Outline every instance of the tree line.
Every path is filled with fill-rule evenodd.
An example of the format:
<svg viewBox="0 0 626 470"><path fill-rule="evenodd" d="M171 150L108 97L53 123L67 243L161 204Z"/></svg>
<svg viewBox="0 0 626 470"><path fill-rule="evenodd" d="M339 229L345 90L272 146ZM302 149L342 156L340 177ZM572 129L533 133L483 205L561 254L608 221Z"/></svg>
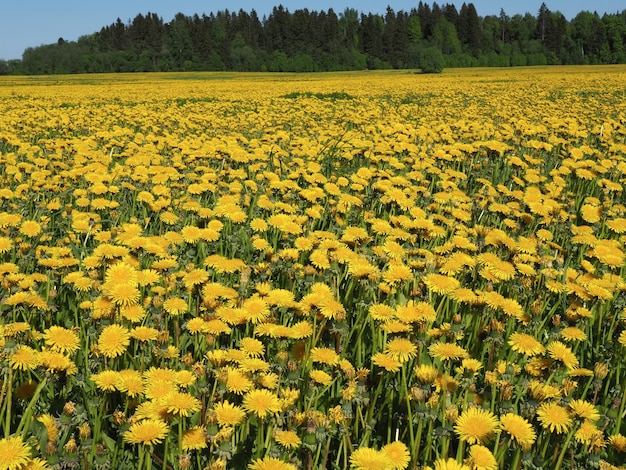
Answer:
<svg viewBox="0 0 626 470"><path fill-rule="evenodd" d="M189 16L179 13L168 23L154 13L140 14L125 24L121 19L75 41L66 41L60 38L56 43L25 49L21 60L0 61L0 74L44 74L155 71L325 71L394 68L418 68L435 72L447 67L544 65L549 64L602 64L626 62L626 10L601 16L587 11L580 12L570 22L559 11L551 11L544 2L535 15L529 13L510 16L502 9L499 15L480 17L472 3L464 3L458 11L454 4L420 3L408 12L387 7L385 14L363 13L349 7L341 12L298 9L292 12L280 5L273 8L270 14L259 18L255 10L232 12L225 10L214 13Z"/></svg>

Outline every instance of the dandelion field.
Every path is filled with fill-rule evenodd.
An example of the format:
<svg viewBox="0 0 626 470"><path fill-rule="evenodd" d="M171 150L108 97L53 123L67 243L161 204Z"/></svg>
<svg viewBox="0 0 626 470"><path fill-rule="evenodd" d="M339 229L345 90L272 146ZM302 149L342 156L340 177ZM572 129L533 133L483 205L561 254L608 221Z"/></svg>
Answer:
<svg viewBox="0 0 626 470"><path fill-rule="evenodd" d="M435 77L394 71L310 75L197 73L27 77L0 77L0 382L0 468L285 469L359 468L364 469L550 469L615 468L626 459L626 197L626 70L625 66L454 70Z"/></svg>

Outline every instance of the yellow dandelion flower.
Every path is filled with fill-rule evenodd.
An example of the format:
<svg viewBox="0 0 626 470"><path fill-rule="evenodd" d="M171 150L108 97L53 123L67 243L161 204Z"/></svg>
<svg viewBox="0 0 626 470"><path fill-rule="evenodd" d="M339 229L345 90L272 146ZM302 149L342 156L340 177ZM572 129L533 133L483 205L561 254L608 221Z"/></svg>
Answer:
<svg viewBox="0 0 626 470"><path fill-rule="evenodd" d="M429 273L422 278L424 283L430 291L440 294L446 295L451 293L460 287L460 283L457 279L452 277L434 273Z"/></svg>
<svg viewBox="0 0 626 470"><path fill-rule="evenodd" d="M416 357L417 353L417 346L407 338L395 338L387 342L385 352L390 355L395 359L403 363L408 361Z"/></svg>
<svg viewBox="0 0 626 470"><path fill-rule="evenodd" d="M339 355L332 349L324 347L314 347L310 352L310 357L312 362L317 362L325 364L331 366L337 364L339 360Z"/></svg>
<svg viewBox="0 0 626 470"><path fill-rule="evenodd" d="M626 437L621 434L617 434L615 435L611 435L609 438L609 442L612 447L618 452L622 453L626 452Z"/></svg>
<svg viewBox="0 0 626 470"><path fill-rule="evenodd" d="M467 351L459 345L452 343L437 342L430 345L428 349L431 356L438 359L443 360L453 360L460 359L468 357Z"/></svg>
<svg viewBox="0 0 626 470"><path fill-rule="evenodd" d="M46 429L47 435L47 442L55 442L58 436L59 432L59 424L58 420L49 414L43 414L36 419L43 424Z"/></svg>
<svg viewBox="0 0 626 470"><path fill-rule="evenodd" d="M125 319L132 323L136 323L140 321L145 317L146 313L145 309L140 305L130 305L126 306L122 306L119 311L120 315Z"/></svg>
<svg viewBox="0 0 626 470"><path fill-rule="evenodd" d="M560 434L567 432L572 425L573 421L567 409L561 406L556 402L544 402L539 407L537 411L537 417L543 428Z"/></svg>
<svg viewBox="0 0 626 470"><path fill-rule="evenodd" d="M226 387L229 392L241 395L242 394L250 390L253 386L253 382L249 379L248 375L238 369L234 369L230 368L227 372L226 381Z"/></svg>
<svg viewBox="0 0 626 470"><path fill-rule="evenodd" d="M381 453L386 455L389 459L390 463L389 470L404 470L409 467L410 459L410 454L406 445L400 441L395 441L383 446L380 450Z"/></svg>
<svg viewBox="0 0 626 470"><path fill-rule="evenodd" d="M207 447L207 439L206 428L202 426L196 426L189 429L183 433L182 443L182 447L184 451L194 450L198 450L203 449Z"/></svg>
<svg viewBox="0 0 626 470"><path fill-rule="evenodd" d="M135 305L138 303L141 295L136 286L124 283L118 283L106 287L106 291L103 285L103 290L107 296L112 300L114 304L121 307L125 307Z"/></svg>
<svg viewBox="0 0 626 470"><path fill-rule="evenodd" d="M19 230L19 233L27 237L32 238L36 237L41 234L42 230L41 224L36 221L31 220L23 221Z"/></svg>
<svg viewBox="0 0 626 470"><path fill-rule="evenodd" d="M22 441L21 437L17 436L10 436L0 440L0 468L8 470L17 470L22 468L27 464L30 459L31 453L30 447Z"/></svg>
<svg viewBox="0 0 626 470"><path fill-rule="evenodd" d="M241 350L245 352L248 356L253 357L259 357L264 354L265 348L262 342L254 338L249 337L245 337L240 340L239 346Z"/></svg>
<svg viewBox="0 0 626 470"><path fill-rule="evenodd" d="M115 386L121 392L125 393L131 397L136 397L143 394L145 389L145 385L141 373L131 369L120 371L118 375L119 379Z"/></svg>
<svg viewBox="0 0 626 470"><path fill-rule="evenodd" d="M169 298L164 301L162 306L165 311L169 314L173 316L177 316L187 311L188 309L188 304L184 299L180 298L172 297L174 298Z"/></svg>
<svg viewBox="0 0 626 470"><path fill-rule="evenodd" d="M534 337L528 334L515 332L511 335L508 342L512 349L517 352L530 356L533 356L545 353L545 347Z"/></svg>
<svg viewBox="0 0 626 470"><path fill-rule="evenodd" d="M246 413L240 406L230 403L227 399L216 404L213 409L217 421L220 426L235 426L241 423L245 419Z"/></svg>
<svg viewBox="0 0 626 470"><path fill-rule="evenodd" d="M333 382L333 378L329 374L321 370L312 370L309 375L311 379L315 382L324 386L326 386Z"/></svg>
<svg viewBox="0 0 626 470"><path fill-rule="evenodd" d="M19 345L13 353L9 357L9 363L12 369L17 370L33 370L41 364L40 356L38 352L29 346L23 345Z"/></svg>
<svg viewBox="0 0 626 470"><path fill-rule="evenodd" d="M579 365L579 361L575 355L568 346L559 341L551 341L546 348L549 355L552 359L558 360L562 362L567 368L573 368Z"/></svg>
<svg viewBox="0 0 626 470"><path fill-rule="evenodd" d="M388 455L375 449L365 447L354 450L350 457L350 463L352 467L358 470L386 470L392 468L392 462Z"/></svg>
<svg viewBox="0 0 626 470"><path fill-rule="evenodd" d="M392 285L413 279L414 274L411 268L399 262L394 263L390 264L382 274L382 278L387 284Z"/></svg>
<svg viewBox="0 0 626 470"><path fill-rule="evenodd" d="M524 450L526 451L530 450L536 439L536 433L532 425L523 417L512 413L508 413L500 417L501 426L502 430L509 434L514 441Z"/></svg>
<svg viewBox="0 0 626 470"><path fill-rule="evenodd" d="M498 464L493 454L488 448L481 445L471 445L469 453L469 462L471 466L472 470L498 470Z"/></svg>
<svg viewBox="0 0 626 470"><path fill-rule="evenodd" d="M603 435L601 430L590 420L584 420L583 422L577 430L574 435L575 440L586 445L590 444L598 439L603 439Z"/></svg>
<svg viewBox="0 0 626 470"><path fill-rule="evenodd" d="M472 470L467 465L459 463L455 460L451 458L446 459L442 458L438 459L434 462L434 470Z"/></svg>
<svg viewBox="0 0 626 470"><path fill-rule="evenodd" d="M91 379L96 385L98 389L105 391L113 391L117 390L117 386L120 382L120 377L119 372L111 370L107 370L99 373L93 374L91 375Z"/></svg>
<svg viewBox="0 0 626 470"><path fill-rule="evenodd" d="M98 342L98 349L102 355L109 358L113 358L122 355L125 351L130 342L130 335L128 330L120 325L114 324L104 328L99 337Z"/></svg>
<svg viewBox="0 0 626 470"><path fill-rule="evenodd" d="M490 411L477 407L471 407L460 415L457 419L454 428L460 439L470 444L481 444L487 442L492 437L499 426L498 420Z"/></svg>
<svg viewBox="0 0 626 470"><path fill-rule="evenodd" d="M131 330L129 334L131 338L133 338L139 341L145 341L156 340L158 336L158 330L154 328L143 326L137 326Z"/></svg>
<svg viewBox="0 0 626 470"><path fill-rule="evenodd" d="M80 341L78 336L74 331L57 326L52 326L44 331L44 335L43 335L46 345L50 347L54 351L71 353L78 350L80 347Z"/></svg>
<svg viewBox="0 0 626 470"><path fill-rule="evenodd" d="M594 405L581 399L575 399L570 401L568 405L570 409L574 415L587 420L594 421L594 422L600 420L600 413Z"/></svg>
<svg viewBox="0 0 626 470"><path fill-rule="evenodd" d="M267 456L261 459L256 459L251 462L248 466L249 470L296 470L297 466L274 457Z"/></svg>
<svg viewBox="0 0 626 470"><path fill-rule="evenodd" d="M167 408L168 413L178 416L186 417L200 410L201 408L201 403L199 400L188 393L176 391L167 395L164 399L163 403Z"/></svg>
<svg viewBox="0 0 626 470"><path fill-rule="evenodd" d="M196 268L190 271L183 276L182 281L185 287L189 290L193 289L196 286L201 285L208 281L210 277L209 273L203 269Z"/></svg>
<svg viewBox="0 0 626 470"><path fill-rule="evenodd" d="M394 317L395 311L393 307L383 304L374 304L369 307L368 312L371 317L375 320L382 321L386 321Z"/></svg>
<svg viewBox="0 0 626 470"><path fill-rule="evenodd" d="M3 254L9 252L14 246L12 239L8 237L0 236L0 254Z"/></svg>
<svg viewBox="0 0 626 470"><path fill-rule="evenodd" d="M301 440L297 433L293 431L289 430L276 430L273 434L274 440L283 447L290 449L295 449L301 446Z"/></svg>
<svg viewBox="0 0 626 470"><path fill-rule="evenodd" d="M242 305L242 310L244 311L245 319L255 324L263 322L270 314L270 309L269 305L266 300L259 296L253 295L252 297L245 299Z"/></svg>
<svg viewBox="0 0 626 470"><path fill-rule="evenodd" d="M169 429L167 423L159 419L147 418L131 425L128 430L124 433L123 438L124 441L132 444L153 445L161 443L166 438Z"/></svg>
<svg viewBox="0 0 626 470"><path fill-rule="evenodd" d="M390 355L383 352L373 354L372 359L372 363L377 366L383 368L388 371L393 372L400 370L402 363Z"/></svg>
<svg viewBox="0 0 626 470"><path fill-rule="evenodd" d="M247 411L255 414L262 419L269 415L277 413L281 410L280 402L277 396L267 389L259 389L255 390L252 390L246 393L243 400L243 408Z"/></svg>

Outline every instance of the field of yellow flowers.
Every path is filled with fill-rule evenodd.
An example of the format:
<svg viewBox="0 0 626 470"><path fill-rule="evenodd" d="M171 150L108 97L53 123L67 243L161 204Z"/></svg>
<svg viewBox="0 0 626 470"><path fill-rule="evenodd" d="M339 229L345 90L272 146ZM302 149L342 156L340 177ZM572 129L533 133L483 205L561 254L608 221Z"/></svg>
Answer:
<svg viewBox="0 0 626 470"><path fill-rule="evenodd" d="M0 78L0 469L367 469L612 469L626 460L626 66L605 67L462 70L431 76L400 72L368 72L315 75L263 74L148 74Z"/></svg>

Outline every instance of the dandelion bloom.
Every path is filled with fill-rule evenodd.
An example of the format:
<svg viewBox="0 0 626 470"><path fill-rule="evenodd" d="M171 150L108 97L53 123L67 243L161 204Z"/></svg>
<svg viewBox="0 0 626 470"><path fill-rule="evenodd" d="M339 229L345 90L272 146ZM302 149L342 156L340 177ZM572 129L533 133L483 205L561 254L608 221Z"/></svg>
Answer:
<svg viewBox="0 0 626 470"><path fill-rule="evenodd" d="M249 298L244 300L242 304L242 308L244 312L244 316L246 320L256 324L263 322L270 314L270 308L268 303L262 298L256 295Z"/></svg>
<svg viewBox="0 0 626 470"><path fill-rule="evenodd" d="M250 390L253 386L252 382L245 373L237 369L232 368L227 370L226 383L226 387L228 391L237 394L242 394Z"/></svg>
<svg viewBox="0 0 626 470"><path fill-rule="evenodd" d="M467 351L459 345L452 343L437 342L429 346L429 353L432 357L437 358L441 360L451 360L464 358L468 357Z"/></svg>
<svg viewBox="0 0 626 470"><path fill-rule="evenodd" d="M19 436L11 436L0 440L0 468L8 470L17 470L23 468L28 462L30 460L31 450L27 444L25 444Z"/></svg>
<svg viewBox="0 0 626 470"><path fill-rule="evenodd" d="M430 291L440 294L446 295L451 293L460 287L460 282L455 278L448 276L435 273L429 273L422 278L424 283Z"/></svg>
<svg viewBox="0 0 626 470"><path fill-rule="evenodd" d="M416 345L406 338L395 338L387 342L386 349L386 353L390 355L395 359L403 363L408 361L416 357L417 353L417 349Z"/></svg>
<svg viewBox="0 0 626 470"><path fill-rule="evenodd" d="M25 220L22 224L19 230L20 234L30 238L34 238L40 234L42 230L41 225L37 221L29 220Z"/></svg>
<svg viewBox="0 0 626 470"><path fill-rule="evenodd" d="M169 298L163 302L163 308L169 315L176 316L188 310L188 304L184 299L180 298Z"/></svg>
<svg viewBox="0 0 626 470"><path fill-rule="evenodd" d="M33 370L41 364L39 353L31 347L24 345L19 345L13 354L9 358L9 363L12 369L17 370Z"/></svg>
<svg viewBox="0 0 626 470"><path fill-rule="evenodd" d="M288 449L293 449L298 448L301 444L301 440L297 433L293 431L289 430L276 430L273 435L275 441L282 446Z"/></svg>
<svg viewBox="0 0 626 470"><path fill-rule="evenodd" d="M350 465L358 470L386 470L392 468L392 462L388 455L375 449L365 447L354 450L350 457Z"/></svg>
<svg viewBox="0 0 626 470"><path fill-rule="evenodd" d="M392 470L403 470L407 468L410 462L410 454L406 445L400 441L394 441L382 447L380 452L386 455L392 464L388 467Z"/></svg>
<svg viewBox="0 0 626 470"><path fill-rule="evenodd" d="M124 283L118 283L107 287L105 294L111 299L116 306L125 307L136 305L139 301L141 295L136 286Z"/></svg>
<svg viewBox="0 0 626 470"><path fill-rule="evenodd" d="M455 460L451 458L445 459L441 458L434 462L434 466L435 470L470 470L470 468L466 465L459 463Z"/></svg>
<svg viewBox="0 0 626 470"><path fill-rule="evenodd" d="M6 253L12 249L14 245L13 241L8 237L1 236L0 239L0 253Z"/></svg>
<svg viewBox="0 0 626 470"><path fill-rule="evenodd" d="M386 321L392 318L395 314L395 310L390 306L383 304L374 304L369 307L368 312L371 317L375 320Z"/></svg>
<svg viewBox="0 0 626 470"><path fill-rule="evenodd" d="M144 393L145 386L141 372L131 369L127 369L119 372L119 381L115 385L118 390L125 393L131 397L135 397Z"/></svg>
<svg viewBox="0 0 626 470"><path fill-rule="evenodd" d="M402 363L389 354L381 352L382 353L377 353L372 356L372 363L376 365L385 369L385 370L394 372L400 370Z"/></svg>
<svg viewBox="0 0 626 470"><path fill-rule="evenodd" d="M324 386L329 385L333 380L332 376L331 376L327 373L321 370L312 370L309 375L311 379L315 382Z"/></svg>
<svg viewBox="0 0 626 470"><path fill-rule="evenodd" d="M166 396L163 403L167 408L168 413L178 416L182 416L186 417L193 413L198 412L201 408L201 404L199 400L188 393L180 392L173 392Z"/></svg>
<svg viewBox="0 0 626 470"><path fill-rule="evenodd" d="M509 339L509 344L514 351L530 356L534 356L545 352L545 347L534 337L528 334L522 333L513 333Z"/></svg>
<svg viewBox="0 0 626 470"><path fill-rule="evenodd" d="M158 336L158 330L154 328L145 326L137 326L130 331L130 336L138 341L143 341L156 340Z"/></svg>
<svg viewBox="0 0 626 470"><path fill-rule="evenodd" d="M328 365L334 365L338 363L339 359L339 355L332 349L324 347L314 347L310 352L310 357L312 362L319 362Z"/></svg>
<svg viewBox="0 0 626 470"><path fill-rule="evenodd" d="M471 444L481 444L488 441L499 427L498 419L489 411L478 407L472 407L462 413L457 419L454 428L455 432L459 435L460 439Z"/></svg>
<svg viewBox="0 0 626 470"><path fill-rule="evenodd" d="M159 419L148 418L131 425L128 430L123 434L123 441L133 444L153 445L158 444L164 439L165 439L168 433L168 427L167 423Z"/></svg>
<svg viewBox="0 0 626 470"><path fill-rule="evenodd" d="M614 449L618 452L622 453L626 452L626 437L621 434L617 434L609 437L609 442Z"/></svg>
<svg viewBox="0 0 626 470"><path fill-rule="evenodd" d="M536 434L532 425L523 417L513 413L508 413L500 417L501 426L502 430L509 434L513 440L517 442L523 450L527 451L530 450L536 439Z"/></svg>
<svg viewBox="0 0 626 470"><path fill-rule="evenodd" d="M105 284L109 285L120 284L128 284L134 286L136 286L138 282L138 271L130 264L126 262L119 262L108 267L105 276Z"/></svg>
<svg viewBox="0 0 626 470"><path fill-rule="evenodd" d="M469 459L473 470L498 470L498 464L493 454L488 448L481 445L472 445L469 450L470 455Z"/></svg>
<svg viewBox="0 0 626 470"><path fill-rule="evenodd" d="M183 450L187 451L192 450L198 450L203 449L207 447L207 438L206 429L202 426L196 426L184 432L182 440L182 446Z"/></svg>
<svg viewBox="0 0 626 470"><path fill-rule="evenodd" d="M130 335L128 330L120 325L115 324L105 327L101 333L98 340L98 348L105 357L113 358L123 354L130 342Z"/></svg>
<svg viewBox="0 0 626 470"><path fill-rule="evenodd" d="M246 393L243 400L243 408L247 411L255 414L262 419L269 415L277 413L281 410L279 398L273 393L266 389L255 389L257 390L252 390Z"/></svg>
<svg viewBox="0 0 626 470"><path fill-rule="evenodd" d="M603 433L592 421L588 420L584 420L574 435L575 440L585 445L589 445L596 441L603 440Z"/></svg>
<svg viewBox="0 0 626 470"><path fill-rule="evenodd" d="M543 428L559 434L567 432L572 425L573 421L567 409L554 402L547 402L540 405L537 411L537 416Z"/></svg>
<svg viewBox="0 0 626 470"><path fill-rule="evenodd" d="M93 374L91 375L91 379L96 385L99 390L106 391L113 391L117 390L117 386L120 381L120 376L118 371L110 370L106 370L99 373Z"/></svg>
<svg viewBox="0 0 626 470"><path fill-rule="evenodd" d="M576 399L571 401L568 405L570 409L576 416L592 421L596 421L600 419L600 414L596 407L593 404L580 399Z"/></svg>
<svg viewBox="0 0 626 470"><path fill-rule="evenodd" d="M254 338L249 337L245 337L240 340L239 346L241 350L245 352L248 356L253 357L259 357L264 354L265 348L262 342Z"/></svg>
<svg viewBox="0 0 626 470"><path fill-rule="evenodd" d="M277 458L268 456L261 459L256 459L247 467L251 470L295 470L298 468L291 463L285 462Z"/></svg>
<svg viewBox="0 0 626 470"><path fill-rule="evenodd" d="M216 418L220 426L234 426L240 424L244 419L246 415L245 411L240 407L231 403L227 400L225 400L215 405L213 410Z"/></svg>
<svg viewBox="0 0 626 470"><path fill-rule="evenodd" d="M553 341L548 344L547 348L546 348L551 358L561 361L567 368L572 368L578 366L579 362L577 358L570 348L563 343L559 341Z"/></svg>
<svg viewBox="0 0 626 470"><path fill-rule="evenodd" d="M52 350L60 352L67 352L71 353L79 349L80 345L80 341L78 336L74 331L57 326L52 326L43 332L46 345L50 347Z"/></svg>
<svg viewBox="0 0 626 470"><path fill-rule="evenodd" d="M413 272L410 267L405 265L400 262L394 262L388 266L386 270L382 274L382 278L387 284L394 285L394 284L413 279Z"/></svg>

